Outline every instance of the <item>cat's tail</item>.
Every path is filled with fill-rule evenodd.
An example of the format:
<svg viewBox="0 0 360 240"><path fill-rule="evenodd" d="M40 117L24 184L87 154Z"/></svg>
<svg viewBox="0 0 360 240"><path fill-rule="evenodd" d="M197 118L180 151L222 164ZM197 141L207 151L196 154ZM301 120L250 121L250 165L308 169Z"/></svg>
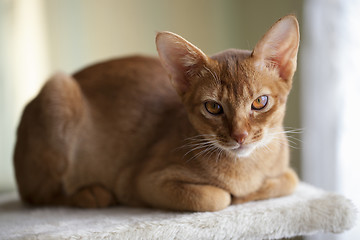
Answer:
<svg viewBox="0 0 360 240"><path fill-rule="evenodd" d="M60 199L63 191L62 180L67 170L77 138L77 132L84 116L84 111L86 111L84 98L78 83L71 77L62 73L58 73L48 80L36 98L29 103L24 110L20 124L17 133L17 139L14 154L14 162L16 178L20 195L24 201L33 204L50 204L55 202Z"/></svg>

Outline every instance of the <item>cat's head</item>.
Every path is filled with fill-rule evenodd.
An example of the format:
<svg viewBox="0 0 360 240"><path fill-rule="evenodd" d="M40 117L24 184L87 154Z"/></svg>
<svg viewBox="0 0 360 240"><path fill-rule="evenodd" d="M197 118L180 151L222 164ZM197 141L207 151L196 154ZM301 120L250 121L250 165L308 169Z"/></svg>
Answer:
<svg viewBox="0 0 360 240"><path fill-rule="evenodd" d="M295 17L291 15L281 19L274 24L257 44L252 52L243 50L227 50L210 57L206 56L202 51L178 35L168 32L158 33L156 40L157 47L161 62L169 74L172 82L187 110L189 118L195 129L206 139L227 152L240 156L248 156L257 147L264 146L272 140L275 132L279 130L284 117L286 100L292 85L292 78L296 68L297 55L299 43L299 30L298 23Z"/></svg>

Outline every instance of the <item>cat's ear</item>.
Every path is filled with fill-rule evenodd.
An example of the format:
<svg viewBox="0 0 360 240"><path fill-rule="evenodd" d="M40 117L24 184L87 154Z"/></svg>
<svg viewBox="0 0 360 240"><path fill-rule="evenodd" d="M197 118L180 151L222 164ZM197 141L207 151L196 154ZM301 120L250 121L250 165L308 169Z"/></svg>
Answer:
<svg viewBox="0 0 360 240"><path fill-rule="evenodd" d="M299 44L300 37L299 32L299 27L297 19L292 15L283 17L274 24L257 44L254 49L252 55L255 59L256 65L261 68L271 68L276 69L280 77L285 80L290 80L293 76L296 69L297 55Z"/></svg>
<svg viewBox="0 0 360 240"><path fill-rule="evenodd" d="M161 61L164 67L170 75L174 86L179 94L182 95L186 92L191 83L191 79L206 63L208 58L202 51L192 44L180 36L170 32L159 32L156 37L156 44L158 53Z"/></svg>

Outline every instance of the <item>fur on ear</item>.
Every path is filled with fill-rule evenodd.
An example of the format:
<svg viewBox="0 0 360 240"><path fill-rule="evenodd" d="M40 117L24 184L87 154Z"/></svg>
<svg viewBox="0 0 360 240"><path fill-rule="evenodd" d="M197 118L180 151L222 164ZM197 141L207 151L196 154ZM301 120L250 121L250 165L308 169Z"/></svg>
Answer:
<svg viewBox="0 0 360 240"><path fill-rule="evenodd" d="M207 61L207 57L202 51L192 44L180 36L170 32L159 32L156 37L156 44L158 53L161 61L164 67L170 75L172 81L174 86L179 94L182 95L184 94L190 85L190 78L197 73L200 69Z"/></svg>
<svg viewBox="0 0 360 240"><path fill-rule="evenodd" d="M265 68L264 67L277 70L280 77L285 80L291 80L293 76L296 69L297 55L299 44L300 37L299 30L299 26L296 17L292 15L288 15L278 20L268 31L257 44L254 49L252 55L255 59L257 66L261 68Z"/></svg>

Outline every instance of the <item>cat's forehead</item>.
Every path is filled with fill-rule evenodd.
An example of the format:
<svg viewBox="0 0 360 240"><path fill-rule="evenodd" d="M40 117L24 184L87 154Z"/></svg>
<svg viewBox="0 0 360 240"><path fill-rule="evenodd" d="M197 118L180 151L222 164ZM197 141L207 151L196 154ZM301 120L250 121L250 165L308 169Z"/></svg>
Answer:
<svg viewBox="0 0 360 240"><path fill-rule="evenodd" d="M262 80L261 73L255 69L255 67L250 60L250 52L238 51L233 50L224 53L216 57L217 65L217 70L221 83L218 90L219 92L220 98L226 98L230 101L235 102L243 101L247 99L251 100L259 94L264 88L264 83Z"/></svg>

